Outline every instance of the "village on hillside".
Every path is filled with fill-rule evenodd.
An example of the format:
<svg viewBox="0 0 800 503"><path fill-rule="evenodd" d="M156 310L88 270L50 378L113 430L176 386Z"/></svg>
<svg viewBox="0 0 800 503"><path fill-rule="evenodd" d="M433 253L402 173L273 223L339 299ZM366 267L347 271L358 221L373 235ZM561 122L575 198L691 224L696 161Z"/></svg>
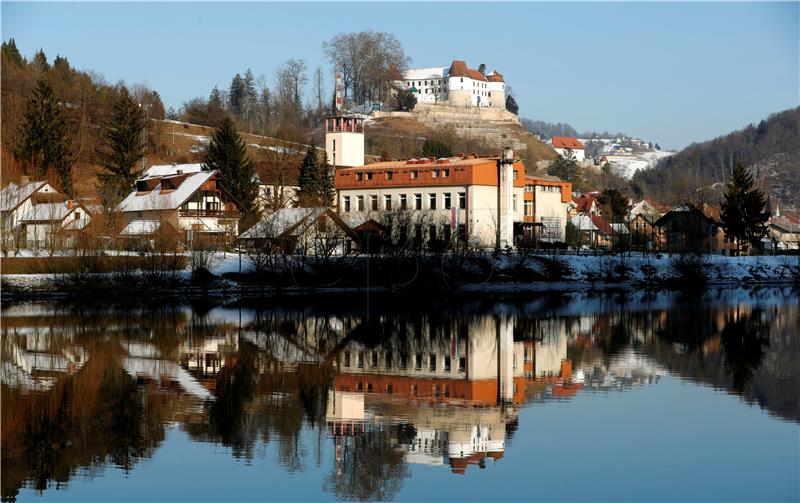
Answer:
<svg viewBox="0 0 800 503"><path fill-rule="evenodd" d="M29 176L36 171L21 169L16 180L5 179L0 196L2 253L6 259L66 255L90 248L100 253L237 252L251 258L256 270L265 255L324 257L380 254L542 251L566 253L633 252L711 254L727 256L770 253L797 253L800 242L800 212L765 204L763 220L747 234L727 220L720 202L698 199L672 204L632 194L607 180L624 180L671 154L633 138L584 138L553 136L545 143L530 135L526 141L486 132L479 152L453 152L446 139L427 138L419 155L402 159L366 153L381 133L371 125L381 120L440 121L456 132L496 120L518 124L516 105L500 71L470 68L464 60L453 60L449 67L406 69L401 78L393 78L387 98L395 105L365 101L365 106L346 96L341 74L337 72L335 108L319 118L324 147L244 134L230 117L204 134L180 132L192 125L173 119L159 119L174 147L176 137L188 142L188 163L147 164L147 149L135 144L151 120L124 90L113 111L112 120L134 122L133 140L126 143L107 135L105 157L110 173L97 176L104 192L92 198L66 194L64 180ZM253 169L252 150L271 152L277 160L267 169ZM48 91L41 80L28 108L40 106ZM744 173L742 190L758 190L749 174ZM530 158L532 144L550 153Z"/></svg>

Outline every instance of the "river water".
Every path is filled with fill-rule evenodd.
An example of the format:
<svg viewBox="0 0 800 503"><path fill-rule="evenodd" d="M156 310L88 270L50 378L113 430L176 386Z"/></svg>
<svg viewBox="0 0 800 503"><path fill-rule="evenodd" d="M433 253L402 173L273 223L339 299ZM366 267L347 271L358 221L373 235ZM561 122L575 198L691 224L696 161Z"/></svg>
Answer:
<svg viewBox="0 0 800 503"><path fill-rule="evenodd" d="M38 501L474 500L621 501L798 501L800 497L800 312L797 290L773 288L756 290L713 290L697 298L665 293L589 292L441 298L351 295L273 298L222 303L116 305L55 303L4 304L2 310L2 495L5 500Z"/></svg>

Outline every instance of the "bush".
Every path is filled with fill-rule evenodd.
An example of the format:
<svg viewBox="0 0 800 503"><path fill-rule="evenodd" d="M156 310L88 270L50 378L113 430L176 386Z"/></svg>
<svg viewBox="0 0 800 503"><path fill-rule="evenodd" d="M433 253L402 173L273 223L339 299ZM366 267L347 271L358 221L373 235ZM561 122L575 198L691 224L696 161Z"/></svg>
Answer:
<svg viewBox="0 0 800 503"><path fill-rule="evenodd" d="M704 288L707 284L709 279L706 261L702 255L698 254L679 254L673 256L670 262L671 282L675 287L685 290L698 290Z"/></svg>

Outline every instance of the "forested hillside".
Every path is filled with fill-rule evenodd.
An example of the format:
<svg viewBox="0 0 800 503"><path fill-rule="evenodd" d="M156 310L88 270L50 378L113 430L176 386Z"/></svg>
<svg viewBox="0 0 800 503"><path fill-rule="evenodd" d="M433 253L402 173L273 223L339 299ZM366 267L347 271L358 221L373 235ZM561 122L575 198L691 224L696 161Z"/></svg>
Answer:
<svg viewBox="0 0 800 503"><path fill-rule="evenodd" d="M678 153L661 161L654 169L637 172L631 183L634 192L668 203L697 200L701 198L714 201L720 197L736 163L742 161L748 166L765 192L770 195L772 202L797 207L800 188L800 107L771 115L759 123L703 143L692 144Z"/></svg>

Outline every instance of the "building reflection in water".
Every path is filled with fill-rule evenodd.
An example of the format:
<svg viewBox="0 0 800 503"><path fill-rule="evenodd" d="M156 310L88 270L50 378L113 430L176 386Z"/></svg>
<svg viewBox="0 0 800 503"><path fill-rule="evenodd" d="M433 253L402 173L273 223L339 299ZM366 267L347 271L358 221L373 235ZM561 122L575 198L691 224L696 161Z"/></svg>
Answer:
<svg viewBox="0 0 800 503"><path fill-rule="evenodd" d="M409 475L409 465L442 466L461 476L500 462L512 445L521 407L577 397L583 392L620 390L655 384L666 372L731 390L749 400L757 393L761 407L797 422L799 406L788 397L785 359L797 355L796 329L798 318L796 306L780 310L699 306L654 310L602 310L584 315L565 315L539 310L506 314L474 312L442 317L403 313L381 314L370 318L346 312L311 315L303 310L213 309L202 314L187 308L153 310L77 312L28 305L4 309L2 323L2 493L11 500L25 484L40 491L64 485L78 473L97 473L109 465L132 470L140 459L151 457L165 438L165 428L178 427L194 440L222 443L237 457L253 458L269 443L277 443L278 462L287 471L303 472L310 455L332 467L323 488L343 498L390 499ZM301 431L311 428L319 434L318 446L310 453L301 444ZM323 459L323 442L332 442L333 459ZM688 328L687 315L706 321Z"/></svg>

